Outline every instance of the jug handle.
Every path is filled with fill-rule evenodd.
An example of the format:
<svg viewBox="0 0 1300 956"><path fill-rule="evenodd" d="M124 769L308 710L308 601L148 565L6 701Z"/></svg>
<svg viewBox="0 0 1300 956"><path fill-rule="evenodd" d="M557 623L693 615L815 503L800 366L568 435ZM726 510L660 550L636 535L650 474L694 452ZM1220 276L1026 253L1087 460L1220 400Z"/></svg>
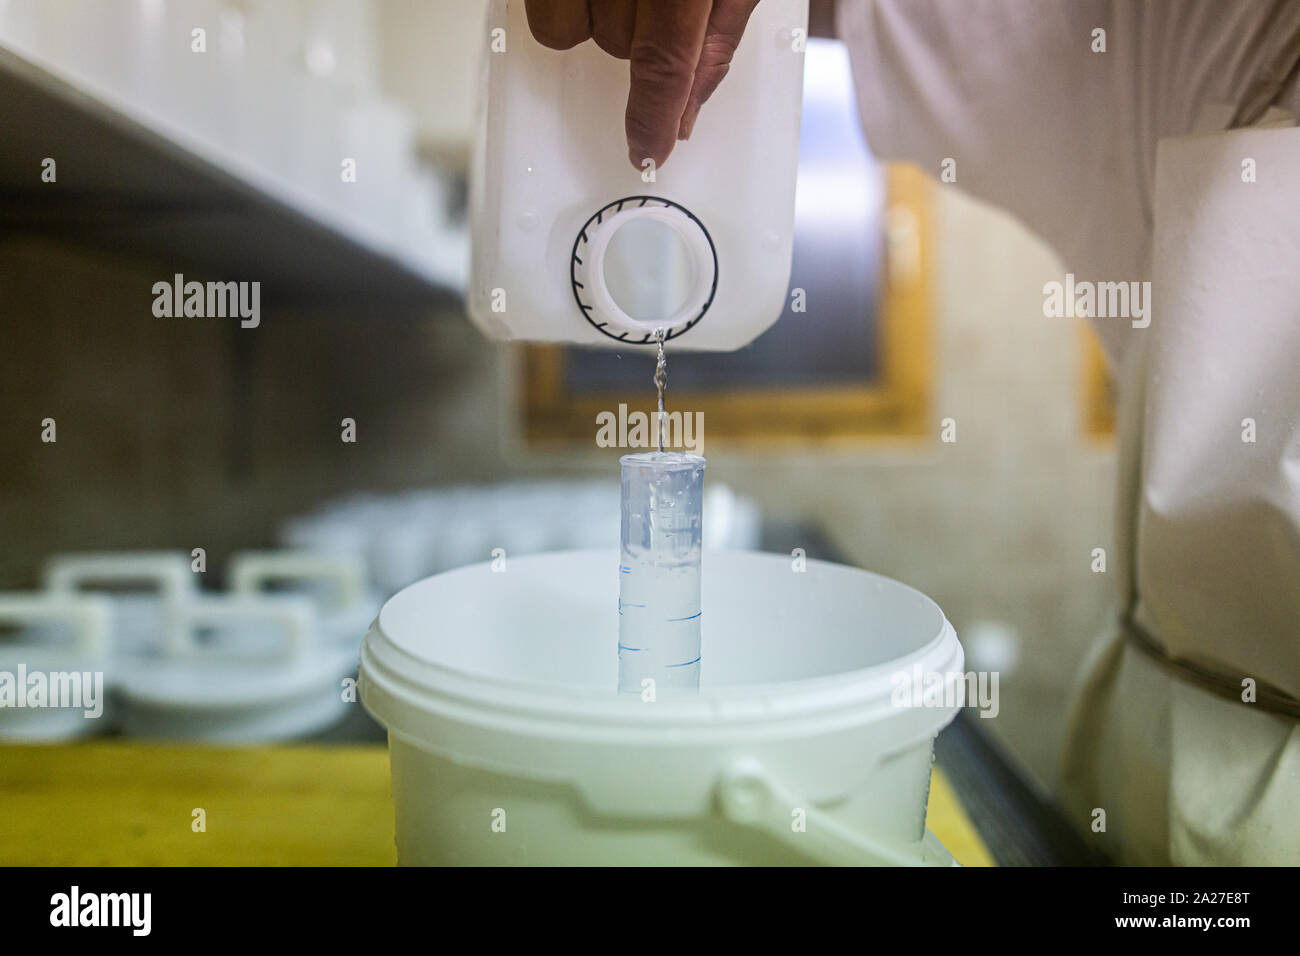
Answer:
<svg viewBox="0 0 1300 956"><path fill-rule="evenodd" d="M16 624L65 619L72 626L73 636L71 644L58 650L95 659L106 656L109 651L113 609L110 601L105 597L55 592L0 592L0 621Z"/></svg>
<svg viewBox="0 0 1300 956"><path fill-rule="evenodd" d="M315 607L306 599L295 597L272 598L241 594L219 597L205 596L174 604L169 608L164 635L164 651L170 657L191 657L206 653L196 640L196 628L207 625L267 622L276 625L282 632L284 639L283 650L277 656L292 663L310 655L315 641L316 619Z"/></svg>
<svg viewBox="0 0 1300 956"><path fill-rule="evenodd" d="M320 552L290 551L243 552L233 557L231 565L231 589L237 593L258 594L268 581L278 580L311 582L319 580L334 584L336 588L336 602L339 609L350 608L362 600L365 586L365 570L360 561L353 557Z"/></svg>
<svg viewBox="0 0 1300 956"><path fill-rule="evenodd" d="M178 553L128 552L104 552L84 554L67 554L54 557L46 565L44 579L47 590L63 593L77 593L86 582L97 581L153 585L164 600L180 600L194 592L194 575L186 558Z"/></svg>

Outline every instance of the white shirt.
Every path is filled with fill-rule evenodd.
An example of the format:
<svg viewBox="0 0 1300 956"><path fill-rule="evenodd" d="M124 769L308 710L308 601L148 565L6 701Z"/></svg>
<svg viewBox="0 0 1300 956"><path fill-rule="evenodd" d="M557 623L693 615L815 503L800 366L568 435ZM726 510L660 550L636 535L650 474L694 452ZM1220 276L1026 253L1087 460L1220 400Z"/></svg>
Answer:
<svg viewBox="0 0 1300 956"><path fill-rule="evenodd" d="M1121 600L1171 653L1272 683L1300 699L1300 138L1300 130L1230 132L1235 139L1187 138L1225 127L1241 103L1264 100L1293 114L1300 110L1300 8L1298 0L838 0L837 28L851 55L863 125L872 150L883 158L910 160L937 175L945 158L956 160L956 186L1011 211L1051 243L1080 281L1154 280L1152 322L1147 329L1113 317L1093 321L1120 378L1121 395ZM1164 233L1157 237L1157 149L1166 136L1164 164L1184 186L1164 189ZM1242 184L1239 167L1246 150L1260 153L1259 182ZM1246 419L1255 421L1255 442L1242 442ZM1154 239L1169 247L1153 257Z"/></svg>

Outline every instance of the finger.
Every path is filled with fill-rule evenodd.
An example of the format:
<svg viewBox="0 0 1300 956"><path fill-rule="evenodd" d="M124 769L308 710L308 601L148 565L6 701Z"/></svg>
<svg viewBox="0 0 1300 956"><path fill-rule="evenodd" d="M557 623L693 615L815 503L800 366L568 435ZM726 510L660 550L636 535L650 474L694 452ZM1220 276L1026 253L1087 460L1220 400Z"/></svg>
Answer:
<svg viewBox="0 0 1300 956"><path fill-rule="evenodd" d="M587 0L526 0L526 11L529 27L535 39L543 45L553 49L566 50L588 39L592 35Z"/></svg>
<svg viewBox="0 0 1300 956"><path fill-rule="evenodd" d="M713 94L729 71L732 60L752 12L759 0L716 0L711 13L693 83L678 131L679 139L689 138L701 108Z"/></svg>
<svg viewBox="0 0 1300 956"><path fill-rule="evenodd" d="M635 24L636 0L591 0L590 11L591 33L597 44L607 53L620 59L629 59Z"/></svg>
<svg viewBox="0 0 1300 956"><path fill-rule="evenodd" d="M630 58L631 85L625 121L630 160L638 169L647 157L661 166L674 147L680 123L694 79L709 17L710 4L701 0L641 0L637 3L635 26Z"/></svg>

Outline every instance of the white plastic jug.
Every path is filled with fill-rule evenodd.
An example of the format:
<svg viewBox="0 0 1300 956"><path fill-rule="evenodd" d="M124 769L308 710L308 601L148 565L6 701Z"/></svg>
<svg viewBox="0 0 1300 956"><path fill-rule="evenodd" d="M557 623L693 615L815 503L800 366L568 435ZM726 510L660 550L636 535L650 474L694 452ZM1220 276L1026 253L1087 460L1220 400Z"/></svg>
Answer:
<svg viewBox="0 0 1300 956"><path fill-rule="evenodd" d="M727 864L807 863L949 865L953 859L925 827L933 738L954 716L960 700L898 701L899 676L961 673L964 655L950 624L932 600L897 582L852 568L810 560L797 572L786 555L706 551L701 687L698 695L650 700L617 692L617 554L588 550L511 559L503 572L486 563L436 575L401 591L386 604L362 646L360 689L364 706L388 728L399 862L406 864Z"/></svg>
<svg viewBox="0 0 1300 956"><path fill-rule="evenodd" d="M494 0L490 7L486 94L471 180L472 261L468 311L477 325L493 338L611 345L651 343L658 328L686 349L731 350L749 343L781 315L791 268L795 188L807 14L807 0L765 0L756 7L727 77L705 107L689 141L679 142L663 168L633 168L628 159L623 120L629 88L629 63L609 56L590 40L562 53L543 47L529 32L523 0Z"/></svg>

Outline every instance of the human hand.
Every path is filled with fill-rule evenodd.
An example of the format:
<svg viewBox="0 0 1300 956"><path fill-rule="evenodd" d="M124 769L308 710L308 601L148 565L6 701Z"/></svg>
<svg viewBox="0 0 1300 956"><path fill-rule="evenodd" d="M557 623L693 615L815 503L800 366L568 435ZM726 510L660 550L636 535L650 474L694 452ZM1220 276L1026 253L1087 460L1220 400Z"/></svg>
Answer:
<svg viewBox="0 0 1300 956"><path fill-rule="evenodd" d="M679 139L689 138L701 108L723 81L757 0L526 0L528 23L535 38L545 46L563 51L591 38L607 53L630 62L630 90L625 117L625 128L631 164L640 170L648 158L661 167Z"/></svg>

